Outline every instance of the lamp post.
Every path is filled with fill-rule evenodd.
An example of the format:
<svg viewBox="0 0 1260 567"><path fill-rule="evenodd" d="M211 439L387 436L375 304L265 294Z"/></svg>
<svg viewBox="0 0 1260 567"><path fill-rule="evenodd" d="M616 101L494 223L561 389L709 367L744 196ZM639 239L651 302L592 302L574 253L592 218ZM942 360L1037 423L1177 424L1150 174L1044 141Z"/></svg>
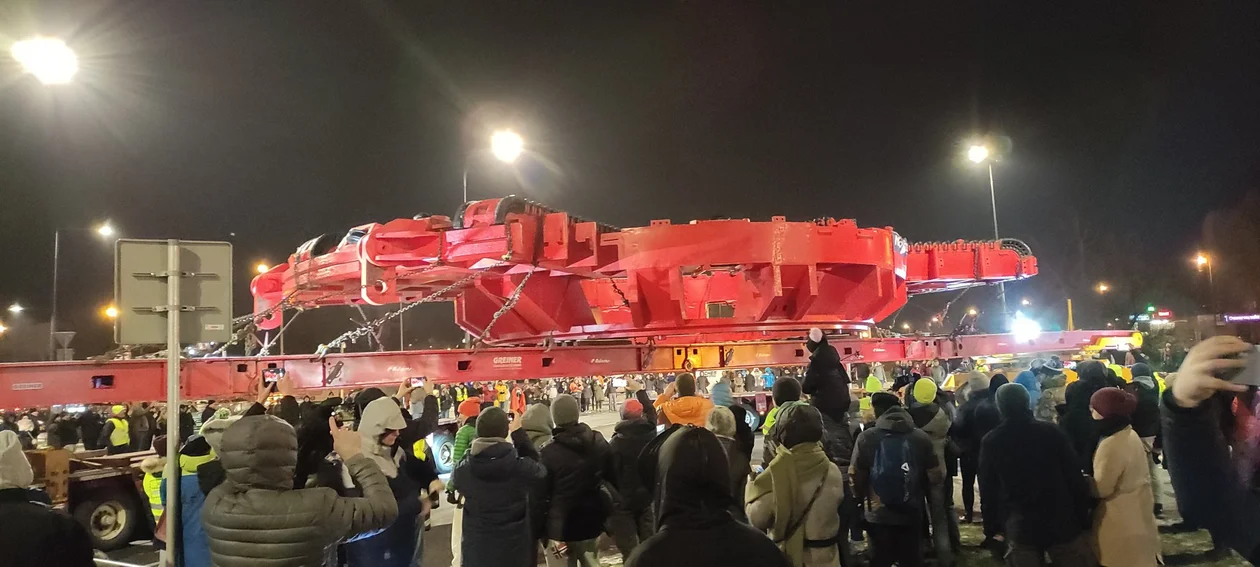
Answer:
<svg viewBox="0 0 1260 567"><path fill-rule="evenodd" d="M967 158L975 164L985 163L987 167L991 201L994 232L994 239L1000 242L1000 237L998 225L998 216L996 207L995 186L993 170L993 154L987 145L974 144L968 147ZM1008 313L1005 291L1004 282L999 282L999 292L1002 309L1004 316Z"/></svg>
<svg viewBox="0 0 1260 567"><path fill-rule="evenodd" d="M58 296L59 264L60 248L60 234L64 231L83 231L90 230L96 233L100 238L107 239L115 234L114 228L108 223L102 223L94 229L78 228L63 228L54 230L53 273L49 339L49 360L56 360L56 345L55 338L57 330Z"/></svg>
<svg viewBox="0 0 1260 567"><path fill-rule="evenodd" d="M1216 306L1214 287L1213 266L1212 258L1206 253L1201 252L1196 255L1194 260L1196 264L1198 271L1202 272L1206 266L1209 279L1209 307L1213 312L1217 311Z"/></svg>
<svg viewBox="0 0 1260 567"><path fill-rule="evenodd" d="M462 174L463 202L468 203L468 175L471 159L474 155L487 150L499 161L509 164L514 163L524 149L524 141L520 135L509 129L495 131L490 137L490 148L481 148L474 150L466 155Z"/></svg>

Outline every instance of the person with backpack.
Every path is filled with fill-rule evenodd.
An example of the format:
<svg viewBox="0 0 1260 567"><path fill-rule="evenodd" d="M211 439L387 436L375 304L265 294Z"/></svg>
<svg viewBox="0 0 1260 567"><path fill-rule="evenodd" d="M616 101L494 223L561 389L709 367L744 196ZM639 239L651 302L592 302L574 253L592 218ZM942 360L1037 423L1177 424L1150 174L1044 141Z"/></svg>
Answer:
<svg viewBox="0 0 1260 567"><path fill-rule="evenodd" d="M1081 473L1076 455L1066 435L1053 424L1034 419L1027 390L1018 384L1006 384L997 389L995 399L1002 423L984 438L980 457L981 486L987 490L982 496L982 503L992 500L1003 502L1001 530L1006 539L1007 546L993 546L995 551L1003 553L1012 567L1035 567L1041 565L1043 555L1049 554L1055 567L1073 567L1095 565L1088 537L1090 494L1087 478ZM986 524L991 513L986 505Z"/></svg>
<svg viewBox="0 0 1260 567"><path fill-rule="evenodd" d="M792 405L784 408L771 433L777 442L776 456L746 489L745 510L752 526L767 531L794 567L820 567L837 565L840 561L839 542L849 534L841 526L838 510L844 496L843 481L837 466L829 460L822 446L823 429L822 416L816 408L806 405Z"/></svg>
<svg viewBox="0 0 1260 567"><path fill-rule="evenodd" d="M621 411L622 421L616 425L613 436L609 443L611 454L611 467L614 477L613 482L618 492L620 499L608 520L608 527L623 558L628 558L635 548L653 534L652 503L652 486L643 484L639 469L639 456L643 449L656 435L656 426L643 418L643 405L637 399L629 399L624 404Z"/></svg>
<svg viewBox="0 0 1260 567"><path fill-rule="evenodd" d="M922 521L927 487L942 482L944 473L936 458L930 436L915 427L912 419L894 394L879 391L872 396L872 405L876 418L875 426L861 433L856 441L850 469L850 479L854 494L866 502L865 516L871 549L870 567L889 567L895 563L903 567L920 567L924 560L920 538L923 531Z"/></svg>

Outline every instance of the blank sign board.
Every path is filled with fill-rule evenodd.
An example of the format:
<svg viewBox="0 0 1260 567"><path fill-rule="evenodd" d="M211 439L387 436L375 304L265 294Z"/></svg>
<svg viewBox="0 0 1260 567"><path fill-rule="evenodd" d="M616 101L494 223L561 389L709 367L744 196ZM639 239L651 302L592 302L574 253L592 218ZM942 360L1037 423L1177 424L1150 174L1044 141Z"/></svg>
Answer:
<svg viewBox="0 0 1260 567"><path fill-rule="evenodd" d="M115 267L115 304L119 312L115 324L115 342L127 345L166 344L167 340L168 243L176 242L179 248L180 296L180 343L186 344L229 341L231 335L232 277L232 246L226 242L119 239L116 244Z"/></svg>

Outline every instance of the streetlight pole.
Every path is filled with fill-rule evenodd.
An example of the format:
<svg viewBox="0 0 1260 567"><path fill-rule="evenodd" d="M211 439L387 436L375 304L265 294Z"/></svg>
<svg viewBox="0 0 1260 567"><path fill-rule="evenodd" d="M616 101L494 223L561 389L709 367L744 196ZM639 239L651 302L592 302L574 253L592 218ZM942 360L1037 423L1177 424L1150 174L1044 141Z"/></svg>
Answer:
<svg viewBox="0 0 1260 567"><path fill-rule="evenodd" d="M53 273L51 310L50 321L49 346L49 361L56 360L56 346L55 339L58 302L58 282L60 239L60 229L55 229L54 236Z"/></svg>
<svg viewBox="0 0 1260 567"><path fill-rule="evenodd" d="M990 159L987 164L990 189L991 203L995 240L1000 242L1000 238L998 226L998 216L996 206L995 186L992 162ZM999 282L999 293L1002 309L1004 316L1009 314L1004 286L1004 282Z"/></svg>

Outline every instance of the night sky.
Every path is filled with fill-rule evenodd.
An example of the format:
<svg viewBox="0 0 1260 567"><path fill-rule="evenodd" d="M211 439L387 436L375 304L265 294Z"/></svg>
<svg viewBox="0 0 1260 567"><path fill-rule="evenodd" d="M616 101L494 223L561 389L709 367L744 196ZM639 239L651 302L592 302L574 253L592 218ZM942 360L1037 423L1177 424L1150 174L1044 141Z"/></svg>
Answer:
<svg viewBox="0 0 1260 567"><path fill-rule="evenodd" d="M0 56L0 239L5 245L0 302L21 301L28 324L48 318L53 228L83 228L109 218L126 237L230 239L238 259L238 313L249 310L247 280L254 262L278 262L316 234L423 212L455 214L465 160L500 125L518 129L532 153L515 175L483 155L468 158L472 198L514 193L621 227L711 217L851 217L868 226L892 225L911 241L992 237L987 176L960 159L965 139L979 133L1009 137L1012 151L995 168L1002 235L1025 239L1041 258L1042 276L1007 292L1057 306L1077 273L1066 266L1078 247L1068 226L1086 226L1092 242L1121 248L1126 261L1190 286L1185 257L1197 247L1206 213L1236 204L1260 180L1260 6L1252 1L1176 9L1144 2L539 2L323 1L79 2L11 0L0 5L0 45L37 33L63 37L82 59L75 84L45 88ZM112 296L110 248L83 231L63 235L61 319L80 332L79 355L107 349L110 331L95 311ZM409 336L452 335L448 305L409 318ZM312 333L328 337L345 328L348 310L317 317ZM1108 262L1089 261L1088 278L1110 278ZM928 310L908 309L903 317L922 323ZM964 302L992 302L986 289Z"/></svg>

